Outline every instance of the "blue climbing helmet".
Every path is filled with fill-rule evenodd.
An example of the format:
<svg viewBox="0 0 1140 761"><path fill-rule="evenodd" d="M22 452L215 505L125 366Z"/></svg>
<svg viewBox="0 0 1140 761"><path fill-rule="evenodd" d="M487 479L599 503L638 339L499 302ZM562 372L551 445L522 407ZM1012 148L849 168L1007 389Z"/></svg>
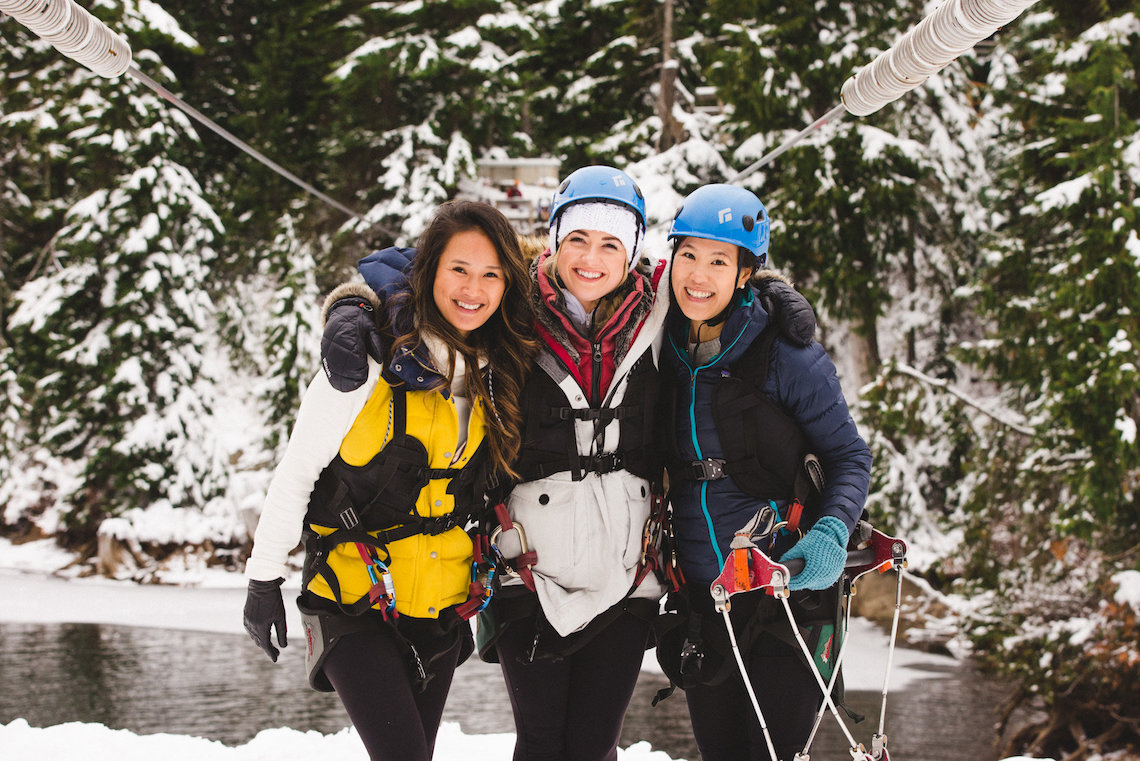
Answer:
<svg viewBox="0 0 1140 761"><path fill-rule="evenodd" d="M557 251L562 239L575 227L585 223L588 228L605 230L621 239L626 248L630 270L635 267L643 244L646 230L645 202L643 193L631 177L615 167L600 165L581 168L573 172L561 183L552 200L550 223L551 251ZM568 209L576 207L570 217L581 217L568 223L566 230L561 229Z"/></svg>
<svg viewBox="0 0 1140 761"><path fill-rule="evenodd" d="M551 228L554 229L559 215L567 206L584 201L596 201L613 203L628 207L633 211L642 231L646 227L645 200L642 191L631 177L622 171L612 166L598 165L580 168L572 173L563 180L552 199L551 212Z"/></svg>
<svg viewBox="0 0 1140 761"><path fill-rule="evenodd" d="M686 237L709 239L736 245L752 253L755 258L754 268L760 268L766 265L770 236L770 220L763 204L758 197L749 190L729 184L711 184L700 187L685 198L673 221L667 238L674 242Z"/></svg>

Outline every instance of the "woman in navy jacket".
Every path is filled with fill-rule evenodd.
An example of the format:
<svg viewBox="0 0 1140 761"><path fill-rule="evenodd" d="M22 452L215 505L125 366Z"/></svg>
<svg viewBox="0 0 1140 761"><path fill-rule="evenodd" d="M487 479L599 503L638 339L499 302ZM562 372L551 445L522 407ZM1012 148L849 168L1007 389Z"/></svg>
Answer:
<svg viewBox="0 0 1140 761"><path fill-rule="evenodd" d="M719 616L713 616L709 586L722 570L733 536L767 505L783 520L791 519L803 452L811 452L822 466L823 485L805 509L797 532L778 531L770 555L785 561L802 557L806 566L790 579L794 608L805 625L811 611L834 606L834 588L843 570L849 536L862 512L870 481L871 456L850 415L834 367L823 348L807 335L798 343L784 330L766 330L774 320L760 284L772 273L759 271L766 261L770 225L764 206L752 192L731 185L708 185L687 196L668 236L675 246L670 283L673 302L662 352L666 387L672 389L671 411L675 446L668 466L678 561L685 575L690 609L704 614L706 626L724 628ZM771 598L755 593L733 597L732 613L748 672L780 758L789 760L805 742L822 696L785 620ZM721 669L718 684L687 684L685 693L702 759L768 759L768 750L740 676Z"/></svg>

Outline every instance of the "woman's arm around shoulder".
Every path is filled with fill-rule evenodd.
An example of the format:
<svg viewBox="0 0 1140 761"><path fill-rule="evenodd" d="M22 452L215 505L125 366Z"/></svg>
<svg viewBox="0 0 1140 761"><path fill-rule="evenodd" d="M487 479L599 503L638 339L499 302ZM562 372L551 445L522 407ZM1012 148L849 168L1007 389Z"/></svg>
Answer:
<svg viewBox="0 0 1140 761"><path fill-rule="evenodd" d="M285 453L277 467L269 487L255 534L253 550L246 566L246 577L258 580L271 580L286 575L286 559L299 542L310 495L319 475L338 453L342 441L380 380L380 365L369 359L367 380L351 392L342 392L334 388L323 371L317 373L305 392Z"/></svg>

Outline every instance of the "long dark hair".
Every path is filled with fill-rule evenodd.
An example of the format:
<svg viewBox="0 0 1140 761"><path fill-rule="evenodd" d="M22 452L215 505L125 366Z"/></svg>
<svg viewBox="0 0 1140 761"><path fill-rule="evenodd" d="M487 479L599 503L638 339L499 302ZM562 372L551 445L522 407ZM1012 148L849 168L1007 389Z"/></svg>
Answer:
<svg viewBox="0 0 1140 761"><path fill-rule="evenodd" d="M442 339L447 347L449 364L448 377L438 385L451 384L456 352L462 356L466 365L465 388L468 400L483 399L486 409L486 428L492 464L497 472L512 477L516 476L513 466L521 445L522 433L521 411L518 403L523 385L539 347L534 331L530 297L531 281L516 231L504 215L489 204L454 199L441 205L419 241L410 276L410 291L396 297L409 302L415 315L415 324L406 328L407 332L394 336L393 353L404 345L414 349L420 342L420 332L425 330ZM483 325L464 336L441 315L434 301L434 280L443 251L456 234L473 230L485 234L497 252L505 286L500 306ZM486 376L478 370L480 357L487 359L489 371Z"/></svg>

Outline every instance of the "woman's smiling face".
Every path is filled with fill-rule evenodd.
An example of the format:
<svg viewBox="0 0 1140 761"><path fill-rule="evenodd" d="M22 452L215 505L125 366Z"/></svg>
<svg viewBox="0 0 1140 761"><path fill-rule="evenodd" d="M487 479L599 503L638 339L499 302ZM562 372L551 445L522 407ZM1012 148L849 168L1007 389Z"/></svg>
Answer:
<svg viewBox="0 0 1140 761"><path fill-rule="evenodd" d="M597 302L619 286L629 274L629 263L626 248L618 238L608 233L592 230L575 230L564 237L557 254L556 271L564 287L590 312L595 308Z"/></svg>
<svg viewBox="0 0 1140 761"><path fill-rule="evenodd" d="M729 304L736 290L747 282L751 272L739 268L737 247L732 244L702 238L686 237L681 241L674 256L671 271L673 294L678 306L690 321L690 339L696 341L698 328L700 340L705 340L719 335L723 322L715 326L701 326L722 312Z"/></svg>
<svg viewBox="0 0 1140 761"><path fill-rule="evenodd" d="M479 230L467 230L453 235L440 256L433 285L434 302L443 318L465 336L485 323L499 307L505 291L505 280L497 251L488 236Z"/></svg>

